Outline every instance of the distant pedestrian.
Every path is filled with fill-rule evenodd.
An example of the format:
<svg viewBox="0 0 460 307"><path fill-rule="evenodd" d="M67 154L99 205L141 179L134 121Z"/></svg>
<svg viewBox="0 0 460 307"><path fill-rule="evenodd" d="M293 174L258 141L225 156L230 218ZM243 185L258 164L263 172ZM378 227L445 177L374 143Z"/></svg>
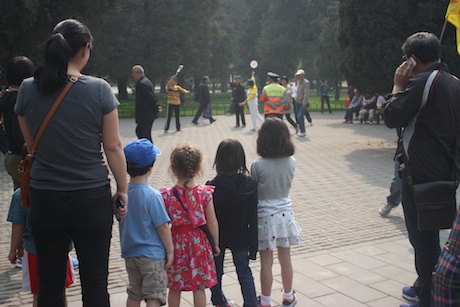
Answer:
<svg viewBox="0 0 460 307"><path fill-rule="evenodd" d="M258 247L261 261L260 278L262 296L258 307L271 307L271 292L273 280L272 270L273 260L273 251L277 248L279 261L281 268L281 278L283 289L283 306L290 307L295 305L297 301L292 289L293 277L293 271L290 252L290 247L301 243L300 228L295 220L290 195L290 191L295 169L294 148L287 125L281 120L277 118L266 119L258 133L257 144L257 152L261 157L254 161L251 167L251 177L258 182L258 236L259 240Z"/></svg>
<svg viewBox="0 0 460 307"><path fill-rule="evenodd" d="M218 225L212 198L214 187L199 184L195 183L195 177L201 172L203 155L199 149L192 145L180 144L173 151L170 158L172 172L177 179L176 185L170 189L164 188L160 189L164 200L166 209L171 219L172 225L172 233L174 248L174 262L168 270L168 285L169 289L168 300L168 307L180 307L181 291L193 291L194 307L201 307L206 305L206 295L204 289L213 287L217 283L214 256L219 255ZM213 242L212 247L202 227L207 227Z"/></svg>
<svg viewBox="0 0 460 307"><path fill-rule="evenodd" d="M296 132L296 135L299 131L299 127L298 126L291 117L292 103L292 92L293 92L292 88L289 83L289 80L286 75L281 78L281 85L285 87L286 91L285 96L286 94L285 101L283 108L283 112L286 117L286 118L291 125L292 125Z"/></svg>
<svg viewBox="0 0 460 307"><path fill-rule="evenodd" d="M328 83L328 81L329 80L325 79L319 88L319 92L321 99L321 113L324 113L324 103L326 102L329 112L330 113L332 113L330 105L330 98L329 93L331 89L331 88Z"/></svg>
<svg viewBox="0 0 460 307"><path fill-rule="evenodd" d="M257 307L257 299L252 272L249 266L249 259L255 260L258 247L257 202L257 182L252 179L246 166L246 159L244 150L240 142L235 139L226 139L219 144L216 154L214 164L218 175L206 184L215 186L213 197L214 205L219 225L219 245L221 252L215 259L217 275L217 285L211 288L211 300L214 306L234 306L232 301L228 301L222 290L222 277L224 273L224 264L225 250L230 248L244 301L244 307Z"/></svg>
<svg viewBox="0 0 460 307"><path fill-rule="evenodd" d="M237 75L235 78L235 85L232 90L232 102L235 108L236 122L235 128L239 128L240 126L240 117L241 119L241 124L243 128L247 125L246 124L244 112L244 105L242 106L241 107L240 103L246 100L246 94L244 88L241 84L241 76Z"/></svg>
<svg viewBox="0 0 460 307"><path fill-rule="evenodd" d="M208 85L209 81L209 77L207 76L203 76L202 82L199 86L195 95L195 102L199 103L199 107L192 121L193 124L198 125L198 120L199 118L202 114L205 108L207 107L209 108L211 103ZM210 124L211 124L217 120L212 117L209 118Z"/></svg>
<svg viewBox="0 0 460 307"><path fill-rule="evenodd" d="M312 127L312 119L309 113L308 108L309 108L310 82L305 77L305 73L303 69L299 69L295 74L297 81L297 90L295 99L297 104L298 113L296 114L299 127L300 131L297 135L301 137L306 137L306 132L304 116Z"/></svg>
<svg viewBox="0 0 460 307"><path fill-rule="evenodd" d="M139 306L144 299L149 307L158 307L166 304L167 284L167 275L166 271L172 263L174 255L170 225L170 219L165 209L163 200L160 193L151 187L148 183L148 179L152 173L155 160L160 151L147 138L128 142L124 149L127 165L127 171L130 176L128 188L128 197L130 201L130 206L128 214L119 225L121 253L125 261L126 270L128 274L128 286L127 290L128 296L126 306L131 307Z"/></svg>
<svg viewBox="0 0 460 307"><path fill-rule="evenodd" d="M263 119L259 112L258 103L258 89L255 80L255 72L253 71L250 79L246 83L248 87L245 101L241 102L239 106L245 106L243 105L248 104L251 116L252 125L252 129L249 131L256 131L257 125L257 123L263 124Z"/></svg>
<svg viewBox="0 0 460 307"><path fill-rule="evenodd" d="M279 84L279 75L272 72L267 72L267 85L263 87L262 93L260 97L260 101L264 103L264 112L265 118L273 117L277 117L282 119L283 115L283 98L285 94L285 88Z"/></svg>
<svg viewBox="0 0 460 307"><path fill-rule="evenodd" d="M143 67L139 65L136 65L132 68L131 75L136 84L135 120L137 124L136 130L136 134L139 139L146 138L152 142L151 132L154 120L158 117L158 112L162 112L162 108L159 104L157 97L154 92L154 87L151 81L145 76Z"/></svg>
<svg viewBox="0 0 460 307"><path fill-rule="evenodd" d="M165 134L169 129L173 110L175 114L176 128L177 131L181 131L180 118L180 107L181 103L180 96L181 93L190 93L189 91L177 85L177 77L175 75L171 77L166 86L167 91L168 95L167 106L167 116L165 125L164 130Z"/></svg>

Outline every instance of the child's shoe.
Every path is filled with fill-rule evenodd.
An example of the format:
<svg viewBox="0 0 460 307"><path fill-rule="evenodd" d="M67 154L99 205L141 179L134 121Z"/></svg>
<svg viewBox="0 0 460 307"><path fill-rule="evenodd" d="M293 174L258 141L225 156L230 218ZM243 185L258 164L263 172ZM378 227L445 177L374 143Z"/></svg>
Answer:
<svg viewBox="0 0 460 307"><path fill-rule="evenodd" d="M261 302L261 298L259 295L257 299L258 299L258 305L256 306L261 307L271 307L271 305L262 305Z"/></svg>
<svg viewBox="0 0 460 307"><path fill-rule="evenodd" d="M21 257L17 257L17 261L15 265L16 268L22 268L23 266L23 258Z"/></svg>
<svg viewBox="0 0 460 307"><path fill-rule="evenodd" d="M291 301L285 300L283 300L282 306L285 307L292 307L296 305L297 304L297 300L295 296L294 291L292 295L292 299Z"/></svg>

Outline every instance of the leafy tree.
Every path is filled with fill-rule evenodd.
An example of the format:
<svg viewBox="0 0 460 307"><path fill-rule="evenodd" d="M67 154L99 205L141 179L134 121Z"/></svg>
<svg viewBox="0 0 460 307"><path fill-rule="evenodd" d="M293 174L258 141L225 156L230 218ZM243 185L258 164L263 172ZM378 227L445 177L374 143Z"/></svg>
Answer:
<svg viewBox="0 0 460 307"><path fill-rule="evenodd" d="M339 13L339 27L338 40L342 49L342 58L340 69L346 80L362 91L386 93L392 89L394 69L400 65L402 53L400 47L408 36L419 31L428 31L439 35L441 30L448 1L413 0L403 1L374 1L340 0ZM451 52L446 52L444 59L451 63L458 63L458 59L452 58ZM452 32L450 28L446 33L445 41L451 41Z"/></svg>
<svg viewBox="0 0 460 307"><path fill-rule="evenodd" d="M62 1L54 0L17 0L13 1L1 0L0 5L2 8L2 17L0 20L0 69L6 64L11 57L18 55L27 55L37 66L42 62L43 44L50 35L54 26L61 20L71 17L79 20L85 23L89 20L98 18L104 12L108 9L110 5L117 3L118 0L110 0L94 1L90 0L68 1L63 5Z"/></svg>
<svg viewBox="0 0 460 307"><path fill-rule="evenodd" d="M323 10L324 14L324 18L321 22L321 31L318 40L318 46L316 54L314 72L319 81L326 79L328 79L330 85L334 86L335 92L335 99L338 100L340 95L342 76L339 70L339 65L342 58L341 54L341 50L338 46L337 40L338 22L337 24L338 16L338 0L333 0L328 7Z"/></svg>

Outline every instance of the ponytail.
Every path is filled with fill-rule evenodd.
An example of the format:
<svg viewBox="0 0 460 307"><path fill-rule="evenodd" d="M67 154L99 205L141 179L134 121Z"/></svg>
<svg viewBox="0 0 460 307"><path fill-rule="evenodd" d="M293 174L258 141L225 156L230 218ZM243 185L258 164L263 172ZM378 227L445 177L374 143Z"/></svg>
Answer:
<svg viewBox="0 0 460 307"><path fill-rule="evenodd" d="M35 78L37 85L39 91L44 94L52 93L62 87L67 82L67 69L69 60L77 54L82 47L89 43L91 45L93 39L88 28L77 20L71 19L67 19L57 24L53 30L53 34L48 40L45 47L45 60L43 65L35 72Z"/></svg>

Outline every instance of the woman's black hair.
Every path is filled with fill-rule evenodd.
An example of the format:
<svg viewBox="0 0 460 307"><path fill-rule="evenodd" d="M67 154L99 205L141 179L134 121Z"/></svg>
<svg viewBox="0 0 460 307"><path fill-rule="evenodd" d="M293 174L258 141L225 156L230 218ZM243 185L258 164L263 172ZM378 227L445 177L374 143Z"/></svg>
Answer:
<svg viewBox="0 0 460 307"><path fill-rule="evenodd" d="M6 73L5 71L6 80L9 85L19 86L23 80L34 75L35 70L35 66L32 61L28 58L24 56L16 56L9 61L6 67Z"/></svg>
<svg viewBox="0 0 460 307"><path fill-rule="evenodd" d="M261 157L268 158L274 158L279 157L290 156L294 154L294 146L290 134L289 130L287 126L283 121L278 118L267 118L262 125L258 132L257 145L257 152Z"/></svg>
<svg viewBox="0 0 460 307"><path fill-rule="evenodd" d="M242 144L238 140L234 139L224 139L219 145L216 154L214 162L214 166L216 169L218 176L230 176L239 174L248 175L249 172L246 166L246 159L244 150Z"/></svg>
<svg viewBox="0 0 460 307"><path fill-rule="evenodd" d="M45 47L45 60L43 65L35 72L35 79L37 83L38 89L41 93L46 94L52 93L62 87L67 82L67 68L69 60L72 58L87 44L91 47L93 39L89 30L85 25L74 19L67 19L58 23L53 30L53 34L48 40Z"/></svg>

